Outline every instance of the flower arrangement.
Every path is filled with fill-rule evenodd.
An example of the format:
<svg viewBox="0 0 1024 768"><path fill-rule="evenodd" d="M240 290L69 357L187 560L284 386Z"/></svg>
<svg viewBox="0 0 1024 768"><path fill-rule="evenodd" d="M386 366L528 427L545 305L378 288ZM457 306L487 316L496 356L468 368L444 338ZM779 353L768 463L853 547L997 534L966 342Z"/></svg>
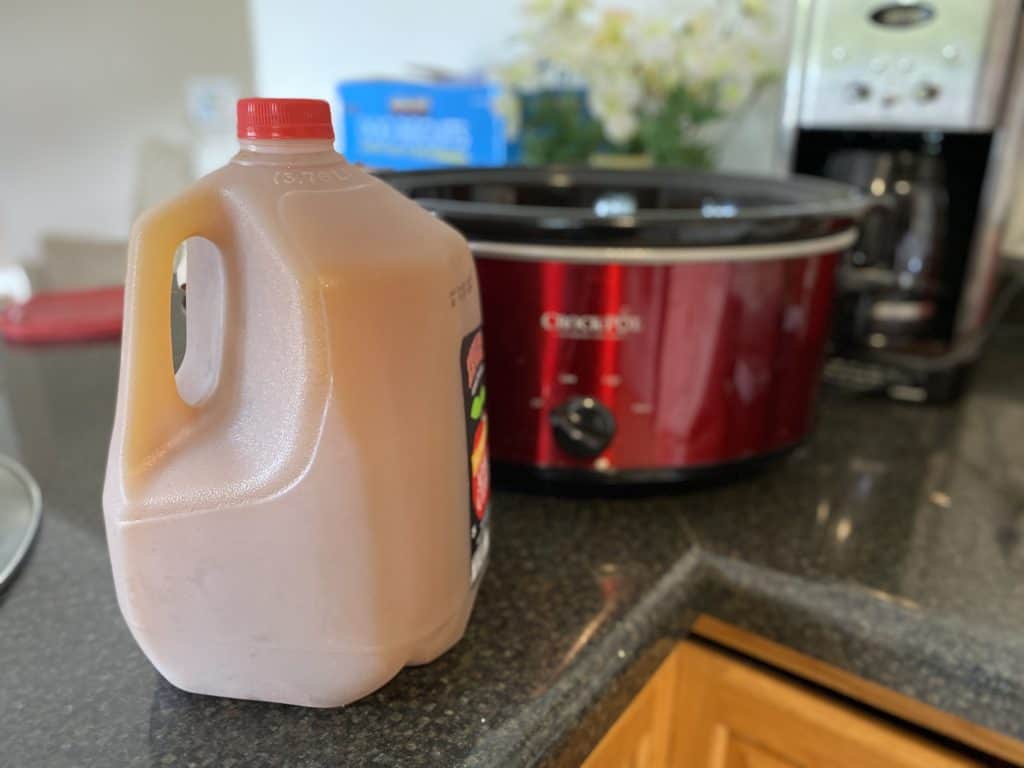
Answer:
<svg viewBox="0 0 1024 768"><path fill-rule="evenodd" d="M530 164L587 162L599 154L640 155L659 165L702 167L711 164L713 145L728 119L749 103L760 88L775 78L779 43L771 0L665 0L656 8L647 11L597 10L591 0L526 0L524 27L516 41L521 52L499 69L498 76L507 87L502 107L511 130L519 132L524 161Z"/></svg>

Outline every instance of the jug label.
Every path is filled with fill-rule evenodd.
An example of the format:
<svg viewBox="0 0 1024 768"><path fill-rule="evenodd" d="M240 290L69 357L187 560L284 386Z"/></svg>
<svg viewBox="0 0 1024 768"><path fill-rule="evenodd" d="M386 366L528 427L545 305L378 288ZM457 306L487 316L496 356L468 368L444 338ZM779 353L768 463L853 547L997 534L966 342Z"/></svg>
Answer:
<svg viewBox="0 0 1024 768"><path fill-rule="evenodd" d="M467 436L470 498L471 578L474 584L479 577L486 563L489 547L489 533L490 479L487 432L485 369L482 329L479 327L463 338L460 355Z"/></svg>

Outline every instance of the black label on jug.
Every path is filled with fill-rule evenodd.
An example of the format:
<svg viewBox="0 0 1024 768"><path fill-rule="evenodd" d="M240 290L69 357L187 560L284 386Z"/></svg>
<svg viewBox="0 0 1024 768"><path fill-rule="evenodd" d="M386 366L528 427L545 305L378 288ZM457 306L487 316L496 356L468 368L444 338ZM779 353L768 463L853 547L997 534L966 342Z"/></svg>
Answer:
<svg viewBox="0 0 1024 768"><path fill-rule="evenodd" d="M467 436L469 480L469 505L471 552L471 580L475 583L485 566L489 548L489 512L491 493L489 458L487 442L488 423L486 413L486 399L485 368L482 329L478 327L462 340L460 356Z"/></svg>

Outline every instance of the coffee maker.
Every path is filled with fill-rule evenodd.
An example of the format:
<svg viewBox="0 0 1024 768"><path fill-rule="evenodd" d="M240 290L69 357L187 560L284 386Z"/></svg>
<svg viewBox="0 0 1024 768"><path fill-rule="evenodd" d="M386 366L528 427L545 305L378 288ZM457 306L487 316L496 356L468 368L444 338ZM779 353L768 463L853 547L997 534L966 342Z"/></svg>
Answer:
<svg viewBox="0 0 1024 768"><path fill-rule="evenodd" d="M956 395L984 337L997 287L999 246L1014 188L1024 120L1024 58L1020 0L797 0L783 110L779 167L784 171L831 177L861 187L872 202L858 241L840 266L831 357L826 366L826 378L845 387L914 402L948 400Z"/></svg>

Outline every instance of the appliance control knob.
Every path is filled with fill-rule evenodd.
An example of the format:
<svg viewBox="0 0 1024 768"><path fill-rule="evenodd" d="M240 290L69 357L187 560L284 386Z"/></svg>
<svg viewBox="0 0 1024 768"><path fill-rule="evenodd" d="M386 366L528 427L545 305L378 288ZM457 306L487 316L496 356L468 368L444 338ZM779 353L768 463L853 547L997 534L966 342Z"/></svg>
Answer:
<svg viewBox="0 0 1024 768"><path fill-rule="evenodd" d="M845 94L848 101L855 102L860 102L867 101L871 95L871 87L867 83L856 81L847 85L845 89Z"/></svg>
<svg viewBox="0 0 1024 768"><path fill-rule="evenodd" d="M940 86L934 83L928 82L922 82L915 87L914 91L914 95L917 101L923 103L931 102L937 99L941 92Z"/></svg>
<svg viewBox="0 0 1024 768"><path fill-rule="evenodd" d="M593 458L598 456L610 443L615 433L616 427L615 418L608 408L592 397L573 397L552 410L550 414L550 424L557 443L567 453L582 458Z"/></svg>

